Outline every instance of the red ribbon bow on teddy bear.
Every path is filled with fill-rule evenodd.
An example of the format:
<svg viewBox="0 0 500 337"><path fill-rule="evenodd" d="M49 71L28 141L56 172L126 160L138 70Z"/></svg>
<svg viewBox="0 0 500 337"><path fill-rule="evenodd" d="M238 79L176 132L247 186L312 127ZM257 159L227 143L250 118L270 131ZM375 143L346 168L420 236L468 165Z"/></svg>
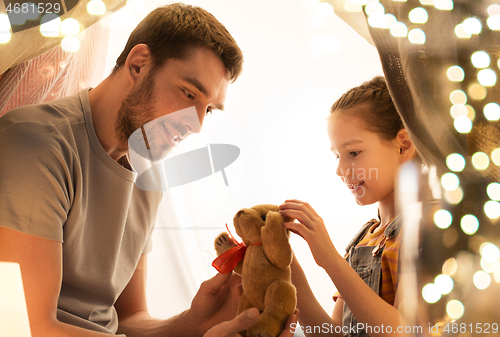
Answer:
<svg viewBox="0 0 500 337"><path fill-rule="evenodd" d="M229 230L227 223L226 224L226 228L228 232L233 240L237 245L224 253L220 255L212 262L212 266L217 269L218 272L225 274L232 272L236 266L244 257L246 251L248 247L242 242L237 241ZM262 243L256 243L253 245L259 245Z"/></svg>

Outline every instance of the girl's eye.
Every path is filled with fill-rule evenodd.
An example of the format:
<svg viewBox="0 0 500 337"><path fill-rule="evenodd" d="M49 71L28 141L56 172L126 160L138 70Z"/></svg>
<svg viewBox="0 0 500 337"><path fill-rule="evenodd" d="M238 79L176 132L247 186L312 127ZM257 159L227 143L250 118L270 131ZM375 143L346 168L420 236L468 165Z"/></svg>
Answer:
<svg viewBox="0 0 500 337"><path fill-rule="evenodd" d="M349 153L352 157L356 157L361 151L350 151Z"/></svg>

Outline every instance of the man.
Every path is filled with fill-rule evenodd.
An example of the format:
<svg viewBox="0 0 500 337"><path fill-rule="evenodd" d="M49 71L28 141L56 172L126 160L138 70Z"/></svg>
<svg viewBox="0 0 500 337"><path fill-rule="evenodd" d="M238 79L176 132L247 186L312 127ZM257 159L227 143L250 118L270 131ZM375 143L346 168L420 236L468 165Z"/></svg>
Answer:
<svg viewBox="0 0 500 337"><path fill-rule="evenodd" d="M145 299L146 255L151 249L150 238L161 193L139 190L134 183L137 174L131 170L128 158L128 139L134 131L148 123L180 110L193 108L197 118L178 118L176 126L165 129L162 145L172 146L192 133L200 131L205 115L213 109L222 109L228 84L239 76L242 65L242 53L231 36L213 16L200 8L179 4L174 4L154 10L146 17L133 32L111 75L95 88L63 99L13 110L0 119L0 261L15 261L21 265L32 336L103 336L116 333L130 336L231 336L254 323L259 318L256 309L250 309L229 322L214 326L235 316L239 294L237 277L219 274L202 284L189 309L177 316L166 320L158 320L149 316Z"/></svg>

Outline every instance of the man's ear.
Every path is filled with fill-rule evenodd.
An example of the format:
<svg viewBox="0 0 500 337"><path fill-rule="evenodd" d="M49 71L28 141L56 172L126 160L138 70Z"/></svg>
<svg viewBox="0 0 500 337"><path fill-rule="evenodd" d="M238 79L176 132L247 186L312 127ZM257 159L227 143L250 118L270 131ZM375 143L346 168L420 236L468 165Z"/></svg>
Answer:
<svg viewBox="0 0 500 337"><path fill-rule="evenodd" d="M135 84L140 76L144 76L144 74L151 62L151 54L150 50L148 46L144 44L138 44L131 49L128 55L124 65L124 69L127 77L131 85Z"/></svg>
<svg viewBox="0 0 500 337"><path fill-rule="evenodd" d="M410 137L406 129L401 129L396 136L398 141L400 154L402 161L405 161L411 159L416 156L416 149L414 144L410 138Z"/></svg>

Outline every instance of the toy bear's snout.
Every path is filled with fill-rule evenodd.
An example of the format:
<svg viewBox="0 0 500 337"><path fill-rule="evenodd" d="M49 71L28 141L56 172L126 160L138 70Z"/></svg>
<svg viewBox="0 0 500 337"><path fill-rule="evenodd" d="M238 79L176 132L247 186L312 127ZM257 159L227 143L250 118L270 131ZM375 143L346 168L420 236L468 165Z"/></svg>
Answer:
<svg viewBox="0 0 500 337"><path fill-rule="evenodd" d="M239 217L240 215L245 213L245 211L241 210L237 212L236 216Z"/></svg>

